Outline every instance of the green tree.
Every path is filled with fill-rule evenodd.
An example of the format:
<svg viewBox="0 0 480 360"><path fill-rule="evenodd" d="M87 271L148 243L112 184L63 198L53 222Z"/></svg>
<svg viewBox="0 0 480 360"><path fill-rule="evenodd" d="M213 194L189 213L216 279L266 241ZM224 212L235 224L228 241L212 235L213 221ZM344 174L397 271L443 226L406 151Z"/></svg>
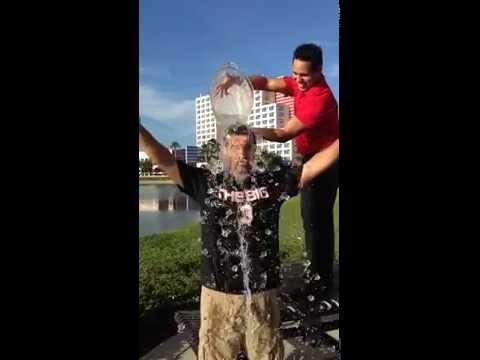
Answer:
<svg viewBox="0 0 480 360"><path fill-rule="evenodd" d="M141 159L139 162L139 168L141 173L143 174L147 174L151 175L152 171L153 165L150 159Z"/></svg>
<svg viewBox="0 0 480 360"><path fill-rule="evenodd" d="M262 165L268 170L274 170L281 166L283 162L282 157L278 155L275 153L269 152L265 150L260 151L262 152L256 154L257 161Z"/></svg>
<svg viewBox="0 0 480 360"><path fill-rule="evenodd" d="M180 149L181 147L181 146L178 142L174 141L173 141L170 146L171 149L173 150Z"/></svg>
<svg viewBox="0 0 480 360"><path fill-rule="evenodd" d="M202 144L201 148L200 149L201 156L203 157L206 162L210 162L212 160L218 160L219 158L220 146L218 142L214 139L210 139L207 143Z"/></svg>

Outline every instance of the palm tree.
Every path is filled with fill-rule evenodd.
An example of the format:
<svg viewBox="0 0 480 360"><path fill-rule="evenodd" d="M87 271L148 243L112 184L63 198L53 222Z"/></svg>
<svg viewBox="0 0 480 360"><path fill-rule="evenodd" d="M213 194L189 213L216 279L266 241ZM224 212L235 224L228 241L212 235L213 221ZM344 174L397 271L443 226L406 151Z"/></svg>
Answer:
<svg viewBox="0 0 480 360"><path fill-rule="evenodd" d="M173 141L170 146L170 148L174 150L177 149L181 148L181 146L177 141Z"/></svg>

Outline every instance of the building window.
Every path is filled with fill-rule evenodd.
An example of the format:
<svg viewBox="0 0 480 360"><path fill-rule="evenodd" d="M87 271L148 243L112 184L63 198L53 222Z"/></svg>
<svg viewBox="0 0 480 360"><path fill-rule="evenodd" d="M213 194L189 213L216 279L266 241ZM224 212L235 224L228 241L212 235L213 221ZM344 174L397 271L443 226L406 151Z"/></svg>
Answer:
<svg viewBox="0 0 480 360"><path fill-rule="evenodd" d="M263 112L266 112L267 108L266 110L266 107L264 107L260 110Z"/></svg>
<svg viewBox="0 0 480 360"><path fill-rule="evenodd" d="M256 115L255 118L256 119L260 119L260 115Z"/></svg>
<svg viewBox="0 0 480 360"><path fill-rule="evenodd" d="M261 110L257 108L256 110L255 108L255 113L259 113L260 111Z"/></svg>
<svg viewBox="0 0 480 360"><path fill-rule="evenodd" d="M270 112L269 115L271 117L275 116L274 115L274 112Z"/></svg>
<svg viewBox="0 0 480 360"><path fill-rule="evenodd" d="M273 110L274 108L273 104L271 107L270 105L268 109L270 110Z"/></svg>
<svg viewBox="0 0 480 360"><path fill-rule="evenodd" d="M266 112L265 114L262 114L262 118L266 118L267 116Z"/></svg>
<svg viewBox="0 0 480 360"><path fill-rule="evenodd" d="M288 155L289 154L289 150L284 150L284 154Z"/></svg>
<svg viewBox="0 0 480 360"><path fill-rule="evenodd" d="M255 107L256 107L260 106L260 102L256 102L258 103L255 103Z"/></svg>
<svg viewBox="0 0 480 360"><path fill-rule="evenodd" d="M256 121L255 124L257 126L261 125L260 124L260 121Z"/></svg>

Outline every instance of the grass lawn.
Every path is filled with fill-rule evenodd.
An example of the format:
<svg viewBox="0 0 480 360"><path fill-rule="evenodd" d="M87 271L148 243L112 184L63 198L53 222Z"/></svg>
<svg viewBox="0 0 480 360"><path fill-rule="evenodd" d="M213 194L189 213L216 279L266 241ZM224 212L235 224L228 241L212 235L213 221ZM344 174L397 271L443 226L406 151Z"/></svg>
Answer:
<svg viewBox="0 0 480 360"><path fill-rule="evenodd" d="M302 259L304 250L304 237L303 226L300 211L300 197L296 196L282 205L280 217L280 251L288 253L287 257L283 259L289 261ZM339 246L338 238L339 228L339 218L338 195L335 203L334 212L335 236L335 258L338 262Z"/></svg>

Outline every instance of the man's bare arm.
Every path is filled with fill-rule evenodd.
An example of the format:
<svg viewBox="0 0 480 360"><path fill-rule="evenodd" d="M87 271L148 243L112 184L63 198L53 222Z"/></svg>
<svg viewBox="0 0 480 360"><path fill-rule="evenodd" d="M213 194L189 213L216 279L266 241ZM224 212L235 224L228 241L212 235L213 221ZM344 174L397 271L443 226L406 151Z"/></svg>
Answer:
<svg viewBox="0 0 480 360"><path fill-rule="evenodd" d="M323 150L317 153L310 159L304 164L302 172L299 186L302 187L309 183L323 172L329 168L339 157L339 139L333 142L333 143Z"/></svg>
<svg viewBox="0 0 480 360"><path fill-rule="evenodd" d="M284 142L288 141L292 139L307 129L294 115L286 124L284 128L252 128L252 129L256 136L260 136L266 140L277 142Z"/></svg>
<svg viewBox="0 0 480 360"><path fill-rule="evenodd" d="M262 76L257 75L248 76L252 85L255 90L263 90L267 91L280 92L285 94L289 94L289 91L285 81L283 78L269 78Z"/></svg>
<svg viewBox="0 0 480 360"><path fill-rule="evenodd" d="M165 147L160 143L140 124L139 135L139 141L140 147L148 156L151 160L153 164L158 165L169 177L173 182L183 187L183 182L178 169L177 163L175 159L166 147Z"/></svg>

